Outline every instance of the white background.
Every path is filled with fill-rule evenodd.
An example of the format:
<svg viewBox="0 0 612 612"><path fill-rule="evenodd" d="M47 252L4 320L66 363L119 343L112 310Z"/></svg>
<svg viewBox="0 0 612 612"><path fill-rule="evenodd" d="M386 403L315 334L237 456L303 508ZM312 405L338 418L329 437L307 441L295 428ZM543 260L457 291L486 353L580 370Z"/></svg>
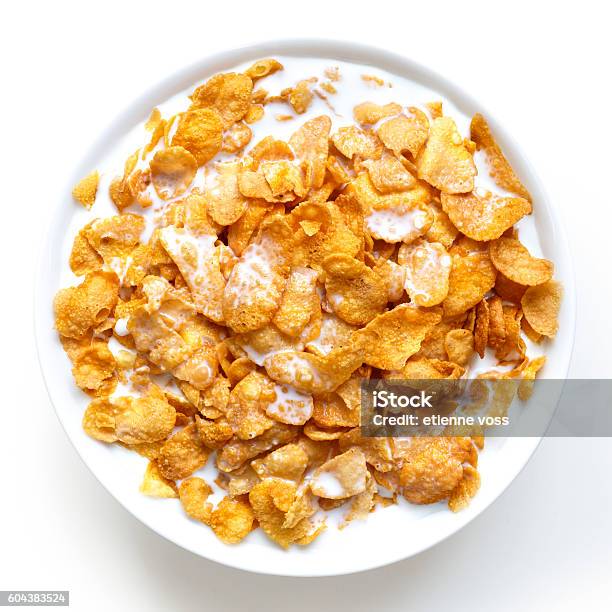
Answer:
<svg viewBox="0 0 612 612"><path fill-rule="evenodd" d="M0 8L2 74L0 145L2 237L0 247L3 394L0 409L0 589L70 589L73 610L278 610L349 609L353 611L426 609L481 610L609 610L612 606L609 582L612 566L612 446L609 440L546 439L521 475L492 507L456 536L413 559L365 574L329 579L285 579L242 573L202 560L159 538L125 512L98 484L71 447L52 410L39 375L32 329L32 286L40 242L48 215L67 176L91 141L129 101L174 70L215 51L275 37L310 36L341 38L382 46L424 63L458 83L497 115L533 162L568 230L576 264L579 313L571 377L611 377L611 334L612 150L610 66L612 48L606 2L458 2L318 1L135 2L107 0L100 2L10 2Z"/></svg>

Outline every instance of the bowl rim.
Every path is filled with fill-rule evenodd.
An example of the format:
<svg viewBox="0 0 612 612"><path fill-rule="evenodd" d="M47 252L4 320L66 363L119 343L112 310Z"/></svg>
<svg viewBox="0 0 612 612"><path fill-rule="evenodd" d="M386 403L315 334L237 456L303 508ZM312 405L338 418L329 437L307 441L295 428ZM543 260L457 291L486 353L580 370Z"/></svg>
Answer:
<svg viewBox="0 0 612 612"><path fill-rule="evenodd" d="M519 146L492 113L460 87L435 71L400 54L378 47L345 40L313 37L264 40L207 55L167 76L148 88L120 111L93 142L75 169L69 183L57 195L58 203L47 210L47 218L43 226L44 235L40 243L34 294L34 327L38 362L46 390L57 417L68 438L82 461L99 483L125 510L158 535L193 554L229 567L259 574L299 577L312 577L346 575L383 567L417 555L450 537L478 516L500 497L525 467L541 442L542 437L525 438L521 457L503 485L490 500L464 520L459 517L453 526L416 549L374 562L360 562L332 571L319 571L311 567L305 571L296 571L294 567L272 569L241 562L241 557L233 547L226 547L227 555L205 554L200 550L178 542L152 525L147 518L137 514L118 496L105 485L86 459L77 442L72 436L52 394L50 378L46 370L47 357L42 338L46 328L43 308L50 308L40 297L44 294L45 256L51 248L52 221L60 206L65 206L65 196L79 178L89 172L93 158L99 158L109 142L125 134L136 124L145 119L151 108L212 72L227 69L247 61L267 56L326 58L350 62L386 70L403 78L424 81L433 89L450 98L457 107L468 114L479 112L485 115L498 140L504 143L503 150L512 150L513 166L520 165L529 178L529 183L539 195L539 206L545 210L555 234L555 241L565 270L564 283L564 306L571 325L565 328L565 360L561 368L563 376L567 377L575 339L576 321L575 271L569 242L560 214L555 211L535 170Z"/></svg>

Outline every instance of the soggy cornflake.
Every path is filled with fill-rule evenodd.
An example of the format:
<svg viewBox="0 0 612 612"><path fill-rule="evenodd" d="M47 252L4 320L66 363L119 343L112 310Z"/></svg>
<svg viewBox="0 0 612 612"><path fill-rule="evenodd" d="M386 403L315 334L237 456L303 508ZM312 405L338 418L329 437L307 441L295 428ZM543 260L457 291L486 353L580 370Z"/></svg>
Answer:
<svg viewBox="0 0 612 612"><path fill-rule="evenodd" d="M447 214L438 206L432 203L430 206L430 210L434 218L433 223L427 231L424 237L430 242L440 242L447 250L451 247L459 232L450 220Z"/></svg>
<svg viewBox="0 0 612 612"><path fill-rule="evenodd" d="M313 222L319 224L319 230L311 235L297 233L293 260L295 265L307 266L320 273L323 269L323 261L330 255L340 253L353 257L361 250L363 237L357 233L359 229L347 225L345 218L339 206L334 202L323 203L306 201L295 208L291 214L291 218L301 226L302 221ZM351 198L347 196L339 196L335 202L342 204L344 210L352 209L354 204ZM361 216L357 213L353 215L359 222ZM363 232L363 223L358 223L361 227Z"/></svg>
<svg viewBox="0 0 612 612"><path fill-rule="evenodd" d="M124 171L122 176L116 176L111 182L109 186L109 197L118 210L121 211L134 203L136 199L136 183L140 175L135 169L140 152L138 149L136 152L129 156L124 165Z"/></svg>
<svg viewBox="0 0 612 612"><path fill-rule="evenodd" d="M242 467L245 462L268 450L269 450L291 441L298 436L298 428L280 423L276 423L261 435L249 440L241 440L237 438L232 438L217 454L216 464L219 469L224 472L231 472Z"/></svg>
<svg viewBox="0 0 612 612"><path fill-rule="evenodd" d="M318 496L329 499L342 499L361 493L365 490L367 471L365 457L360 449L352 448L328 461L318 468L313 475L310 486L313 493Z"/></svg>
<svg viewBox="0 0 612 612"><path fill-rule="evenodd" d="M185 192L192 182L197 171L197 163L195 157L185 149L179 146L176 146L158 151L154 156L150 163L152 183L159 197L165 200L173 198Z"/></svg>
<svg viewBox="0 0 612 612"><path fill-rule="evenodd" d="M244 123L240 122L234 124L228 129L224 135L221 150L226 153L237 153L243 150L249 143L252 137L252 130ZM255 118L253 114L249 117L245 117L245 120L250 117L251 121Z"/></svg>
<svg viewBox="0 0 612 612"><path fill-rule="evenodd" d="M346 348L336 348L323 357L304 352L293 351L289 350L277 353L267 358L264 363L268 375L279 384L287 384L292 386L300 392L314 395L333 391L349 378L352 373L363 363L363 350L357 347L350 346Z"/></svg>
<svg viewBox="0 0 612 612"><path fill-rule="evenodd" d="M497 185L506 190L515 193L531 203L531 196L520 180L503 154L499 146L495 140L488 124L482 115L478 113L472 119L470 127L470 138L475 143L478 149L484 151L489 165L489 173Z"/></svg>
<svg viewBox="0 0 612 612"><path fill-rule="evenodd" d="M390 439L382 437L367 437L361 436L360 429L356 427L342 434L339 439L338 443L340 451L345 451L352 448L359 448L363 453L367 464L371 466L379 472L385 473L395 468L395 464L393 454L393 444Z"/></svg>
<svg viewBox="0 0 612 612"><path fill-rule="evenodd" d="M318 335L306 344L306 349L315 354L322 355L326 355L335 348L346 347L350 345L352 332L358 328L347 323L332 313L325 312L322 316L320 327Z"/></svg>
<svg viewBox="0 0 612 612"><path fill-rule="evenodd" d="M402 192L400 193L393 192L386 194L378 191L370 178L369 173L362 173L350 182L350 192L354 194L357 200L366 211L374 210L379 211L386 211L394 209L400 214L406 210L410 209L419 204L428 204L431 199L431 191L426 184L417 181L411 188L404 190L397 190Z"/></svg>
<svg viewBox="0 0 612 612"><path fill-rule="evenodd" d="M85 432L91 437L102 442L111 443L118 440L115 430L115 418L121 409L114 404L107 398L93 400L88 406L84 414L82 421L82 426Z"/></svg>
<svg viewBox="0 0 612 612"><path fill-rule="evenodd" d="M88 209L92 207L95 201L99 182L99 172L94 171L77 183L71 192L74 199Z"/></svg>
<svg viewBox="0 0 612 612"><path fill-rule="evenodd" d="M103 261L102 257L90 243L87 238L92 222L81 229L74 239L69 261L71 271L78 276L82 276L95 271L102 267Z"/></svg>
<svg viewBox="0 0 612 612"><path fill-rule="evenodd" d="M414 380L415 389L439 395L449 413L466 397L465 415L488 409L489 416L506 416L514 399L529 400L547 356L531 356L526 338L544 348L557 331L562 289L548 260L534 257L518 238L534 203L479 114L473 117L469 136L460 133L450 112L443 113L442 102L400 98L382 77L363 75L376 102L357 98L342 106L356 76L331 68L313 75L292 72L260 82L284 68L275 58L259 59L244 71L214 74L193 90L190 101L166 118L155 108L144 125L143 141L120 168L112 168L108 196L120 214L98 219L90 214L74 238L68 264L81 283L59 291L54 302L55 324L75 382L89 399L81 425L91 439L143 456L141 493L150 497L178 498L187 516L228 544L237 544L258 528L282 548L308 545L326 530L326 513L337 510L341 528L403 498L418 505L445 501L454 513L466 507L479 488L478 452L484 450L484 429L467 438L465 428L447 427L436 437L368 437L361 434L363 380ZM96 171L75 186L73 197L87 208L106 194L96 193L99 176ZM476 166L499 186L499 195L479 186ZM210 485L198 475L211 456L217 473ZM279 92L278 82L292 84Z"/></svg>
<svg viewBox="0 0 612 612"><path fill-rule="evenodd" d="M274 385L274 399L266 406L266 414L275 420L284 423L292 425L303 425L309 420L313 413L313 399L311 395L299 392L289 385L285 384L281 385Z"/></svg>
<svg viewBox="0 0 612 612"><path fill-rule="evenodd" d="M301 333L313 314L313 308L318 307L319 303L316 291L317 274L314 270L303 267L296 267L290 273L280 305L273 319L275 325L284 333L290 336L296 336Z"/></svg>
<svg viewBox="0 0 612 612"><path fill-rule="evenodd" d="M365 219L367 229L372 237L392 243L403 242L409 243L426 233L433 223L433 214L427 204L430 198L429 190L417 183L411 189L385 194L378 192L368 174L364 173L350 182L350 193L354 194L355 198L366 214Z"/></svg>
<svg viewBox="0 0 612 612"><path fill-rule="evenodd" d="M184 228L178 229L172 226L161 229L160 237L162 244L178 267L184 279L191 291L196 308L214 322L223 322L222 304L226 283L220 268L221 249L215 245L216 236L212 235L196 237Z"/></svg>
<svg viewBox="0 0 612 612"><path fill-rule="evenodd" d="M140 238L145 226L145 221L140 215L130 214L123 214L107 218L94 220L85 231L85 236L90 245L102 258L109 268L116 272L120 278L124 271L123 267L129 263L128 259L139 244Z"/></svg>
<svg viewBox="0 0 612 612"><path fill-rule="evenodd" d="M281 219L275 219L263 230L257 242L251 244L242 254L240 259L233 268L224 290L222 312L228 327L237 332L251 331L262 327L271 320L279 305L289 273L289 258L293 241L293 233L287 223Z"/></svg>
<svg viewBox="0 0 612 612"><path fill-rule="evenodd" d="M228 245L234 254L239 257L248 245L252 237L269 210L269 206L266 202L258 201L251 201L244 212L237 221L229 227L227 237Z"/></svg>
<svg viewBox="0 0 612 612"><path fill-rule="evenodd" d="M209 448L214 449L223 447L226 442L232 438L233 434L233 428L225 418L218 418L215 420L209 420L197 417L196 418L198 433L204 445Z"/></svg>
<svg viewBox="0 0 612 612"><path fill-rule="evenodd" d="M452 263L452 259L443 245L439 243L424 241L419 241L409 245L401 245L398 254L398 262L405 271L405 278L404 287L413 302L419 306L430 307L441 303L447 297L449 290L449 279Z"/></svg>
<svg viewBox="0 0 612 612"><path fill-rule="evenodd" d="M251 125L257 122L263 118L265 111L263 105L259 104L252 104L246 114L244 118L244 123Z"/></svg>

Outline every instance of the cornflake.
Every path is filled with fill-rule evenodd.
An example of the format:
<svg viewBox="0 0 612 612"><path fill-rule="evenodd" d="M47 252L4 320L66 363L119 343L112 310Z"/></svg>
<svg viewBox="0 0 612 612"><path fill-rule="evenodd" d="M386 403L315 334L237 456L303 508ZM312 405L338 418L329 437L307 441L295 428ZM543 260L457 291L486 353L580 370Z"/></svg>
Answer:
<svg viewBox="0 0 612 612"><path fill-rule="evenodd" d="M71 192L74 199L88 209L90 209L94 204L97 192L99 180L99 175L97 171L96 170L78 182Z"/></svg>
<svg viewBox="0 0 612 612"><path fill-rule="evenodd" d="M285 68L274 58L260 58L243 71L215 74L197 86L182 108L166 118L155 108L146 122L142 143L113 174L107 194L119 214L97 219L91 213L73 238L68 267L78 278L74 286L60 289L54 300L55 325L76 385L88 396L81 424L89 438L143 456L141 493L152 498L178 498L188 521L211 530L222 542L235 546L257 528L279 547L307 546L326 530L325 514L339 512L341 528L403 498L414 505L445 501L453 513L466 507L479 490L478 453L484 449L484 431L468 432L449 426L434 437L367 437L362 430L362 382L370 379L419 381L418 388L441 396L451 412L464 397L466 415L488 407L490 416L505 416L515 398L527 403L546 364L545 346L558 332L562 293L552 262L532 255L518 237L525 218L537 206L497 143L484 117L476 114L466 135L438 100L400 99L390 83L377 76L341 76L337 67L313 76L287 73L291 86L278 92L271 76ZM100 197L98 171L76 184L72 196L88 210ZM372 87L372 100L352 99L350 108L333 109L357 78ZM484 189L476 165L487 168L497 188ZM209 483L198 476L210 459L217 474ZM477 356L498 366L479 373Z"/></svg>

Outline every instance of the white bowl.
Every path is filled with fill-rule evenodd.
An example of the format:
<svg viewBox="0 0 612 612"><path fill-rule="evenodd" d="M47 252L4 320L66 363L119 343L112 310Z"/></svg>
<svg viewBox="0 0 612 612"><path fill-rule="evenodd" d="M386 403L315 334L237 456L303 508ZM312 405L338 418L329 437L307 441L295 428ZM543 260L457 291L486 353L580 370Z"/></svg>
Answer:
<svg viewBox="0 0 612 612"><path fill-rule="evenodd" d="M238 546L226 546L208 529L186 518L177 500L158 500L145 497L137 491L147 461L135 454L94 441L82 432L81 419L88 398L74 386L68 363L54 330L52 298L60 286L61 269L65 268L69 250L66 232L78 208L69 206L71 187L105 156L117 141L147 116L151 108L209 75L258 58L276 55L334 59L372 66L411 80L436 91L469 116L479 111L486 116L503 150L534 198L535 208L534 217L544 255L555 262L556 276L566 287L560 314L560 334L547 348L548 359L544 375L548 378L566 378L575 331L575 299L574 278L568 244L558 218L531 166L498 121L460 88L426 68L396 54L358 44L320 40L291 40L262 43L213 55L164 80L127 107L84 156L82 164L68 178L66 189L60 194L41 257L36 290L35 323L40 363L47 388L58 417L81 458L100 482L127 510L157 533L193 553L229 566L260 573L294 576L324 576L345 574L378 567L415 555L453 534L477 516L505 490L529 460L541 438L497 438L490 440L480 458L482 487L468 508L457 514L450 512L444 504L420 507L404 504L375 512L366 521L354 523L341 532L332 527L310 546L284 551L266 539L258 530ZM113 525L106 525L109 537L113 537Z"/></svg>

